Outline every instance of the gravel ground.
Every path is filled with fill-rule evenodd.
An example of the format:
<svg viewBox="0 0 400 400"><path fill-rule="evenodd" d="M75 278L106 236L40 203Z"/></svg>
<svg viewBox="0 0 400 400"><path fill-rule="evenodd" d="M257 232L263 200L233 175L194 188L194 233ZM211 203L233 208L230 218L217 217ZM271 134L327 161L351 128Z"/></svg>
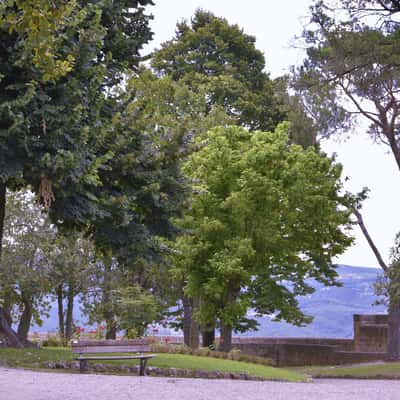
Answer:
<svg viewBox="0 0 400 400"><path fill-rule="evenodd" d="M233 400L333 400L400 400L400 381L370 380L316 380L311 383L253 382L247 381L160 378L128 376L93 375L84 375L61 373L52 373L0 368L0 400L129 400L133 399L160 400L220 400L224 399Z"/></svg>

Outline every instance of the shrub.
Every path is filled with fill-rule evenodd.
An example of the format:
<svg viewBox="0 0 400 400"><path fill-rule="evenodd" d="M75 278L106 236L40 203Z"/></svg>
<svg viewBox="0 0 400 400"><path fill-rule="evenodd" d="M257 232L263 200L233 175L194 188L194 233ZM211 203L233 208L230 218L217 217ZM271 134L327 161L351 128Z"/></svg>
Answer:
<svg viewBox="0 0 400 400"><path fill-rule="evenodd" d="M159 353L184 354L196 356L210 357L222 359L228 359L232 360L252 363L269 366L274 365L274 361L268 358L260 357L244 354L238 349L233 349L228 353L220 352L212 350L208 348L191 349L185 345L169 345L158 343L152 343L151 348L152 352Z"/></svg>
<svg viewBox="0 0 400 400"><path fill-rule="evenodd" d="M64 347L65 345L61 339L57 336L47 336L47 338L41 342L41 346L44 347Z"/></svg>

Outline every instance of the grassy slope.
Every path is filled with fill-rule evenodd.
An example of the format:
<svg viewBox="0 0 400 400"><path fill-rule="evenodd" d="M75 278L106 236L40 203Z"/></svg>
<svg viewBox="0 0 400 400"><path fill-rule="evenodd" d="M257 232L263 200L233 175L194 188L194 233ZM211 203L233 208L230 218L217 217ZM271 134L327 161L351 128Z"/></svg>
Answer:
<svg viewBox="0 0 400 400"><path fill-rule="evenodd" d="M205 370L209 371L216 370L227 372L245 372L250 375L269 379L291 381L302 381L306 379L304 375L300 373L272 367L249 363L205 357L175 354L158 354L155 358L149 361L149 366L153 366L169 368L180 368L198 370ZM70 349L58 348L45 348L41 349L25 349L21 350L9 349L0 349L0 362L7 365L17 367L38 368L41 363L48 361L58 361L62 360L67 361L73 360L74 356ZM117 361L101 361L101 363L133 365L138 360L119 360Z"/></svg>
<svg viewBox="0 0 400 400"><path fill-rule="evenodd" d="M400 363L383 363L381 364L375 364L351 366L323 367L304 367L292 369L298 372L307 374L316 377L361 378L371 378L369 379L377 378L400 379Z"/></svg>

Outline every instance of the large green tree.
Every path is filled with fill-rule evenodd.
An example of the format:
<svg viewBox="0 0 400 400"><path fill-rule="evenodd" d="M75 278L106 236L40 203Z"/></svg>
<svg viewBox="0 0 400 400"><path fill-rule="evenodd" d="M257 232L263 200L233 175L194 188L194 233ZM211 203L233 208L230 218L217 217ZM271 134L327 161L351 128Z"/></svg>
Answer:
<svg viewBox="0 0 400 400"><path fill-rule="evenodd" d="M126 273L130 274L130 285L138 285L145 291L152 290L164 307L165 300L161 301L159 297L172 298L172 282L166 283L166 265L160 261L160 254L166 253L167 247L154 238L153 234L159 236L169 236L175 231L168 218L180 212L182 201L187 193L186 182L180 175L180 161L191 151L192 137L204 135L207 130L217 125L223 125L233 121L219 107L209 110L204 96L194 92L182 82L176 82L169 77L159 78L146 68L141 68L138 73L130 76L119 100L120 108L113 118L114 131L110 134L114 139L117 131L118 141L106 143L115 155L109 162L110 167L102 174L102 182L111 181L110 192L103 185L99 190L99 196L106 205L110 203L110 214L100 219L92 226L91 231L96 242L105 250L99 258L104 258L104 265L98 270L98 278L102 287L95 299L96 307L87 307L91 319L98 318L106 321L108 338L115 336L121 308L109 299L116 299L115 292L119 282L128 280ZM118 267L112 266L109 253L103 248L111 245L114 249L113 256L118 258ZM122 269L126 272L118 275L116 269ZM130 186L126 185L127 180L136 184ZM152 228L151 235L147 233L148 228Z"/></svg>
<svg viewBox="0 0 400 400"><path fill-rule="evenodd" d="M155 71L162 75L166 75L177 81L182 81L196 91L200 88L207 91L207 98L210 108L216 104L224 108L227 114L234 118L237 123L250 129L272 130L283 119L284 113L274 92L273 83L265 71L265 59L263 53L255 48L255 37L246 34L236 25L230 25L226 19L217 17L210 12L198 9L190 22L178 22L175 37L171 40L164 43L161 48L152 55L151 64Z"/></svg>
<svg viewBox="0 0 400 400"><path fill-rule="evenodd" d="M61 229L78 228L90 231L99 248L107 247L122 257L133 257L151 247L156 248L149 236L167 234L171 228L167 216L174 211L175 188L173 176L179 172L172 163L166 165L152 146L150 140L132 127L125 130L126 112L119 88L126 73L134 71L138 67L140 47L152 38L145 9L152 1L143 0L95 1L70 2L75 8L64 15L78 15L77 24L60 23L61 29L47 31L58 36L50 40L55 60L70 60L67 70L56 76L46 76L41 59L31 63L26 60L42 50L31 47L34 42L23 27L10 28L10 20L25 14L28 20L35 16L23 13L29 9L29 3L11 2L4 5L0 22L0 89L0 128L2 139L0 146L0 240L2 236L7 187L14 189L30 185L45 207L49 209L52 220L59 224ZM0 327L14 345L19 345L17 336L13 334L0 307ZM160 191L172 195L161 198L157 197Z"/></svg>
<svg viewBox="0 0 400 400"><path fill-rule="evenodd" d="M335 14L329 1L317 1L312 8L311 28L305 31L304 36L308 44L307 57L304 63L296 72L295 87L310 113L318 124L320 133L324 135L335 135L342 131L347 131L362 119L370 124L367 133L389 149L400 171L400 27L398 21L400 10L398 1L382 0L358 1L344 0L340 3L341 13ZM400 342L398 334L400 326L400 300L392 297L389 308L389 326L388 359L400 359ZM357 221L383 270L390 275L389 269L365 226L359 207L355 207L354 211Z"/></svg>
<svg viewBox="0 0 400 400"><path fill-rule="evenodd" d="M288 145L287 124L282 124L273 132L251 132L240 127L217 128L209 132L201 149L190 156L185 166L185 172L195 181L195 191L190 208L180 223L188 232L178 239L174 260L177 268L184 271L187 277L186 292L198 301L197 319L204 324L219 321L221 331L220 350L230 351L232 330L242 331L255 327L255 322L247 318L246 313L251 307L260 315L275 313L277 318L301 325L310 320L299 308L296 297L312 293L313 289L305 280L313 278L327 285L335 284L336 273L331 259L342 253L353 241L345 231L350 225L350 214L348 210L353 200L351 196L342 193L341 177L341 166L311 147L306 150L297 145Z"/></svg>
<svg viewBox="0 0 400 400"><path fill-rule="evenodd" d="M315 144L315 131L312 121L307 116L296 98L287 93L287 79L271 80L265 69L265 59L263 53L255 47L255 38L245 33L239 26L230 24L226 19L218 17L210 12L201 9L196 11L191 20L178 23L175 36L152 54L151 65L156 75L162 77L157 86L153 84L153 90L165 90L167 83L173 81L179 88L180 98L169 96L165 106L158 106L157 101L151 100L156 106L154 115L164 114L175 120L175 124L185 129L193 138L204 130L205 126L216 126L215 122L221 121L221 125L232 124L240 125L252 131L259 129L271 132L283 119L292 121L290 132L291 141L301 144L305 147ZM189 334L190 328L196 329L191 317L192 302L184 295L182 299L184 314L183 319L185 343L189 344L189 336L196 340L197 334ZM213 327L203 327L203 344L209 346L213 341ZM182 104L182 93L186 93L187 105ZM177 274L177 282L185 280L184 276ZM148 103L147 96L138 104ZM229 119L220 119L224 113ZM153 116L152 120L157 121Z"/></svg>

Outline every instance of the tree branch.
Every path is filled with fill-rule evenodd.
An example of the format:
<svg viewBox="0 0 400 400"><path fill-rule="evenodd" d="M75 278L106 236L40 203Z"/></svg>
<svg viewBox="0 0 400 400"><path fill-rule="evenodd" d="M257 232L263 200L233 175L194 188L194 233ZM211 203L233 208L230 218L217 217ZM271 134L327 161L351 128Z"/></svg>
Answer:
<svg viewBox="0 0 400 400"><path fill-rule="evenodd" d="M370 120L375 124L381 127L383 127L382 126L381 122L377 119L373 118L370 114L363 109L359 103L348 89L341 82L337 82L347 96L352 102L362 115L363 115Z"/></svg>
<svg viewBox="0 0 400 400"><path fill-rule="evenodd" d="M374 253L377 260L382 269L386 272L388 268L387 264L384 262L382 257L374 242L369 234L369 233L364 223L361 213L356 209L354 209L353 212L357 219L357 222L360 227L360 228L370 247Z"/></svg>

